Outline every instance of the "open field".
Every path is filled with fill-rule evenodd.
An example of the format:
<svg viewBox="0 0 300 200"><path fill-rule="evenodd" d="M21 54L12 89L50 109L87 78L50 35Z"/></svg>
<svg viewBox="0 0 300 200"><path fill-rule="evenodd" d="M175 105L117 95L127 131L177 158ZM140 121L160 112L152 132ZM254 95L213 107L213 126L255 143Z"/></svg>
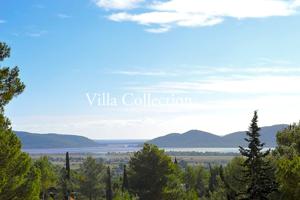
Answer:
<svg viewBox="0 0 300 200"><path fill-rule="evenodd" d="M221 165L219 164L225 165L233 158L239 154L233 153L223 153L209 152L205 153L193 152L166 152L171 156L172 160L175 160L175 156L180 165L196 165L200 164L206 166L209 164L216 164ZM70 154L71 167L75 169L79 167L83 160L89 156L91 156L96 159L101 159L105 163L109 164L113 166L117 166L122 165L128 163L129 159L135 153L131 152L126 153L116 153L94 154L90 154L78 153ZM65 154L47 154L51 162L56 165L63 166L65 162ZM31 156L34 160L44 155L45 154L32 154Z"/></svg>

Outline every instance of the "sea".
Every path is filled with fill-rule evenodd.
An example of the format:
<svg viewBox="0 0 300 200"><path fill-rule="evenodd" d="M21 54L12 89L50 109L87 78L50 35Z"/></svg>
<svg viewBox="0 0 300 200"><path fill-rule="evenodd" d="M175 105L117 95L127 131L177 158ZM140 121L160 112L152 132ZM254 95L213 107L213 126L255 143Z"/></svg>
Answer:
<svg viewBox="0 0 300 200"><path fill-rule="evenodd" d="M23 149L23 151L32 154L63 154L67 152L71 153L82 154L96 154L119 153L126 153L135 152L141 149L144 141L138 140L98 140L99 146L93 147L68 148L37 148ZM161 148L168 152L199 152L203 153L207 152L228 153L238 153L240 148L171 148L167 148Z"/></svg>
<svg viewBox="0 0 300 200"><path fill-rule="evenodd" d="M127 147L123 146L125 147L91 147L69 148L39 148L27 149L23 149L23 151L28 153L31 154L63 154L67 152L71 153L86 154L96 154L117 153L126 153L135 152L141 149L141 147ZM240 149L236 148L160 148L163 149L167 152L201 152L203 153L207 152L228 153L238 153Z"/></svg>

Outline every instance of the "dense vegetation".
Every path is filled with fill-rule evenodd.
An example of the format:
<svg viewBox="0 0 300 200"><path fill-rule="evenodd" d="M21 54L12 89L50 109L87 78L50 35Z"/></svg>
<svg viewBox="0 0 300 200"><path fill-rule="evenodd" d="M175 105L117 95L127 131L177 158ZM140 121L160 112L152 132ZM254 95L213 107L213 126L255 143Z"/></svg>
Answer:
<svg viewBox="0 0 300 200"><path fill-rule="evenodd" d="M7 105L12 98L20 94L24 90L25 86L19 78L19 72L18 67L10 68L1 66L0 71L0 199L3 200L17 199L32 200L39 199L38 197L40 189L39 184L40 174L38 169L33 165L30 157L21 151L21 144L18 138L12 131L10 121L4 115L4 106ZM0 61L1 61L10 56L10 48L4 43L0 43Z"/></svg>
<svg viewBox="0 0 300 200"><path fill-rule="evenodd" d="M260 142L260 129L257 124L258 120L257 112L255 112L245 139L248 144L247 148L240 147L241 156L234 157L228 165L209 165L208 167L200 165L182 165L156 146L149 144L144 144L143 149L137 152L132 156L127 164L121 163L119 167L113 166L98 159L87 157L78 168L71 169L71 157L67 152L64 166L55 165L49 161L48 157L44 156L34 161L25 153L21 152L21 143L13 132L9 121L4 115L4 106L14 97L21 93L25 87L19 78L17 67L11 69L1 66L0 73L0 200L7 200L68 199L99 200L103 199L112 200L199 200L237 200L241 199L252 200L295 200L300 199L300 124L295 124L290 126L277 134L277 148L273 151L263 151L264 144ZM0 61L9 56L11 49L4 43L0 43Z"/></svg>

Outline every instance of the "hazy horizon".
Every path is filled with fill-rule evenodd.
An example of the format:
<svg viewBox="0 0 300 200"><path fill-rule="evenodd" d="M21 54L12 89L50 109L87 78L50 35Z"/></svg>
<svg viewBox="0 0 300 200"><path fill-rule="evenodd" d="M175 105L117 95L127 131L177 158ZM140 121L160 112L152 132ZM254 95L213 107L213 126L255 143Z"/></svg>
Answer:
<svg viewBox="0 0 300 200"><path fill-rule="evenodd" d="M207 132L211 134L217 135L222 137L233 133L247 131L247 129L243 130L238 130L231 132L226 133L221 135L216 133L198 129L191 129L183 132L176 132L164 133L155 137L151 138L112 138L114 139L108 138L92 138L87 136L89 139L103 141L127 141L125 140L131 141L135 141L133 140L140 141L144 141L151 140L155 138L165 136L169 134L175 134L173 133L179 134L183 134L187 132L197 130L195 131L200 131ZM27 132L37 134L54 134L69 135L84 136L83 134L77 133L67 133L49 132L32 132L21 130L15 130L13 131L23 132ZM261 126L262 127L269 127L279 125L289 125L287 124L275 124L271 125Z"/></svg>

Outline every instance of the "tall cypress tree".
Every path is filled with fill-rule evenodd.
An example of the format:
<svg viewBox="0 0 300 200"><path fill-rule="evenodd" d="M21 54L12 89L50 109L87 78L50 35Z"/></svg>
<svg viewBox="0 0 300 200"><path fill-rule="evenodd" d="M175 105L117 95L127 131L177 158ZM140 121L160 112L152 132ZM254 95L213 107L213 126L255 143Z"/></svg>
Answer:
<svg viewBox="0 0 300 200"><path fill-rule="evenodd" d="M255 111L254 116L251 122L249 129L246 134L247 134L247 138L244 140L248 142L248 148L239 147L240 152L243 157L247 158L243 164L245 167L243 184L247 183L247 191L242 192L244 199L251 200L265 200L269 199L268 195L274 191L275 191L277 186L273 175L274 171L268 161L266 161L266 157L270 152L270 150L263 152L264 143L261 143L260 138L259 140L260 134L259 132L260 130L257 123L258 119L257 111Z"/></svg>
<svg viewBox="0 0 300 200"><path fill-rule="evenodd" d="M69 200L70 192L70 162L69 153L67 152L66 151L65 168L62 169L62 174L63 178L62 183L62 191L64 196L64 200Z"/></svg>
<svg viewBox="0 0 300 200"><path fill-rule="evenodd" d="M175 156L174 164L176 164L177 166L178 162L176 157Z"/></svg>
<svg viewBox="0 0 300 200"><path fill-rule="evenodd" d="M70 180L70 163L69 152L66 152L66 179L69 180Z"/></svg>
<svg viewBox="0 0 300 200"><path fill-rule="evenodd" d="M123 174L122 190L124 192L126 190L128 190L128 179L127 174L126 165L124 165Z"/></svg>
<svg viewBox="0 0 300 200"><path fill-rule="evenodd" d="M111 179L111 175L110 168L108 165L107 169L107 173L106 188L106 200L112 200L112 190Z"/></svg>

